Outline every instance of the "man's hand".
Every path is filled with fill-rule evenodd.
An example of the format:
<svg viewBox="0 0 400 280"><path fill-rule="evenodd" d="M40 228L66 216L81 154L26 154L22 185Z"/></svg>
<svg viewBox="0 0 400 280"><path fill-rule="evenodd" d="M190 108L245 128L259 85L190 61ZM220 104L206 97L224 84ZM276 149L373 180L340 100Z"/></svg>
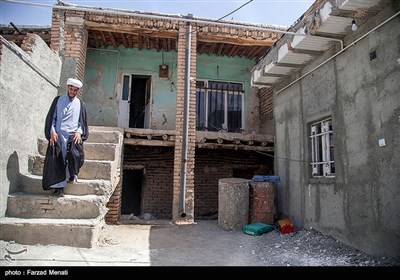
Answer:
<svg viewBox="0 0 400 280"><path fill-rule="evenodd" d="M51 146L53 146L56 141L57 143L58 139L58 134L54 132L55 133L51 133L51 136L49 141Z"/></svg>
<svg viewBox="0 0 400 280"><path fill-rule="evenodd" d="M82 143L81 134L79 132L75 132L73 138L73 140L74 144L78 143Z"/></svg>

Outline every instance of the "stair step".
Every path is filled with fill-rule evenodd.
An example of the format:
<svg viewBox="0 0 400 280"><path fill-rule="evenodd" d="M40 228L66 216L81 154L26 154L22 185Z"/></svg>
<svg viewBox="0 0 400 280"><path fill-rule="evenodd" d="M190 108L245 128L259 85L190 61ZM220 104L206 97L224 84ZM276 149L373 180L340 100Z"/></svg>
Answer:
<svg viewBox="0 0 400 280"><path fill-rule="evenodd" d="M115 160L116 148L117 144L107 143L99 143L85 142L84 147L85 159L90 160L102 160L111 161ZM45 156L48 145L48 141L44 138L40 138L39 140L38 138L38 150L40 155Z"/></svg>
<svg viewBox="0 0 400 280"><path fill-rule="evenodd" d="M77 247L84 248L91 248L95 246L98 240L101 228L104 226L104 221L97 219L26 219L18 218L4 217L0 219L0 239L3 240L13 241L20 244L29 245L34 245L38 244L45 245L55 244L56 245Z"/></svg>
<svg viewBox="0 0 400 280"><path fill-rule="evenodd" d="M97 179L110 180L112 173L111 174L112 168L112 161L87 160L85 160L84 164L80 170L78 175L79 179ZM45 157L40 155L38 156L33 156L29 158L29 165L32 170L29 170L32 174L42 176L43 172L44 161Z"/></svg>
<svg viewBox="0 0 400 280"><path fill-rule="evenodd" d="M108 131L96 130L91 127L89 129L89 136L86 142L84 143L111 143L116 144L120 143L121 139L122 136L123 138L123 129L121 132L117 131Z"/></svg>
<svg viewBox="0 0 400 280"><path fill-rule="evenodd" d="M106 205L105 198L102 196L91 195L81 196L66 195L63 197L58 197L50 195L35 195L19 192L15 193L8 194L6 217L31 218L39 218L62 219L90 219L104 216L107 210Z"/></svg>
<svg viewBox="0 0 400 280"><path fill-rule="evenodd" d="M29 157L28 167L29 174L21 174L20 179L19 192L8 194L7 203L6 217L0 218L0 240L12 241L22 244L31 245L40 244L47 245L52 244L88 248L95 246L98 240L100 229L105 223L104 218L107 212L106 206L111 195L118 183L121 162L124 128L89 126L89 137L84 146L85 156L85 162L78 175L78 183L68 184L63 197L52 196L52 190L46 191L42 190L42 180L44 160L48 143L46 139L38 139L38 149L39 155Z"/></svg>
<svg viewBox="0 0 400 280"><path fill-rule="evenodd" d="M68 183L65 189L65 194L76 195L110 195L112 188L110 180L92 180L78 179L78 182L73 184L72 183ZM52 193L52 190L45 191L42 187L42 176L30 174L21 174L20 180L21 188L20 190L25 193L32 194L48 195Z"/></svg>

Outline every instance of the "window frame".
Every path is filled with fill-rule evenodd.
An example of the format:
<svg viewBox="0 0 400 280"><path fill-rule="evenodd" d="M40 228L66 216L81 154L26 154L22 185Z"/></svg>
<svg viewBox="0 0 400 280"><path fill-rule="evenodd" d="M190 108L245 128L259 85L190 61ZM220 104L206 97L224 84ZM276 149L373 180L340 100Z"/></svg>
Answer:
<svg viewBox="0 0 400 280"><path fill-rule="evenodd" d="M333 122L331 117L318 121L310 124L310 130L309 134L311 150L310 167L311 165L311 174L312 178L335 178L335 172L334 149L334 143Z"/></svg>
<svg viewBox="0 0 400 280"><path fill-rule="evenodd" d="M196 130L217 131L221 130L225 130L231 132L242 132L244 129L244 97L245 91L243 82L232 81L211 79L197 79L196 84ZM214 128L210 127L209 116L210 95L215 90L214 94L223 93L222 99L220 99L223 104L223 121L220 128L216 127ZM236 96L240 96L240 117L239 121L240 123L240 127L233 129L235 130L229 129L228 125L230 121L229 118L229 95ZM225 83L229 85L230 83L235 84L239 84L241 88L240 90L222 89L217 89L209 88L209 83L221 84ZM199 102L198 98L202 98L202 106ZM200 120L199 115L204 116L204 120ZM198 86L198 83L204 83L200 86ZM201 111L199 111L199 106L201 107ZM232 110L231 112L236 112Z"/></svg>

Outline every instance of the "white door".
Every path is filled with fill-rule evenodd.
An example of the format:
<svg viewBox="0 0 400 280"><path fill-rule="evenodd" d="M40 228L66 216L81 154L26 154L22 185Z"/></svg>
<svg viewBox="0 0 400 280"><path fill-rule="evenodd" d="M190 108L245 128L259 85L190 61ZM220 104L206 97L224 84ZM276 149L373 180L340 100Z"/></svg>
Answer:
<svg viewBox="0 0 400 280"><path fill-rule="evenodd" d="M129 117L130 111L129 113L130 106L131 78L132 80L131 75L124 75L123 77L122 86L119 103L118 123L118 127L128 128L129 126Z"/></svg>
<svg viewBox="0 0 400 280"><path fill-rule="evenodd" d="M151 78L150 78L146 81L145 96L145 115L144 124L144 128L150 128L150 111L151 89Z"/></svg>

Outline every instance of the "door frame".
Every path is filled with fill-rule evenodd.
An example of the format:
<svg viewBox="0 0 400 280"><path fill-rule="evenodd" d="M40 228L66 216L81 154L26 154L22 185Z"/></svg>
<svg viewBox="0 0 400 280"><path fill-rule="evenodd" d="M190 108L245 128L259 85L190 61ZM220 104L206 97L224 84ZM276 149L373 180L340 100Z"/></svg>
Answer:
<svg viewBox="0 0 400 280"><path fill-rule="evenodd" d="M118 109L118 115L117 119L118 127L129 128L130 111L130 107L132 86L132 82L135 77L139 78L140 77L147 78L146 84L146 88L144 93L145 105L144 128L150 128L151 121L152 101L151 103L152 97L152 91L153 75L149 74L142 74L127 72L122 72L120 78L121 76L121 85L119 90ZM128 96L124 95L124 88L125 90L124 83L129 80L128 92ZM124 79L127 78L128 80Z"/></svg>

